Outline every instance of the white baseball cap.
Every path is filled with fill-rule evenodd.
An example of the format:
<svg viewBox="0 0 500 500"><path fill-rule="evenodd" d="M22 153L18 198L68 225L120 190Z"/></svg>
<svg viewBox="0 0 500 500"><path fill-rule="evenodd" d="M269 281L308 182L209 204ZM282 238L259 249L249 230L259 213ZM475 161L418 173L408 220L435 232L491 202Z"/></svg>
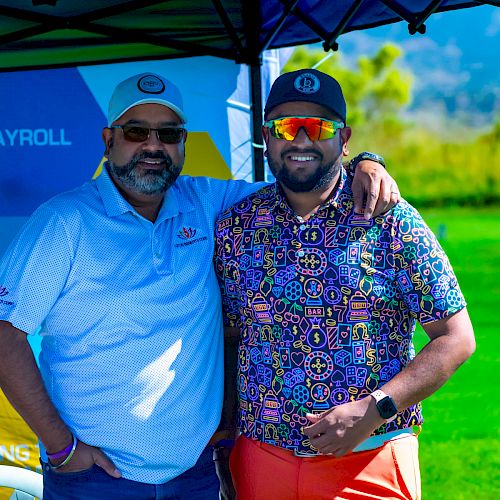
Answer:
<svg viewBox="0 0 500 500"><path fill-rule="evenodd" d="M186 124L187 118L183 111L183 104L182 97L179 90L175 85L165 78L157 74L149 73L141 73L125 80L118 84L113 93L110 100L108 110L108 126L109 126L131 108L137 105L152 103L163 105L174 111L181 119Z"/></svg>

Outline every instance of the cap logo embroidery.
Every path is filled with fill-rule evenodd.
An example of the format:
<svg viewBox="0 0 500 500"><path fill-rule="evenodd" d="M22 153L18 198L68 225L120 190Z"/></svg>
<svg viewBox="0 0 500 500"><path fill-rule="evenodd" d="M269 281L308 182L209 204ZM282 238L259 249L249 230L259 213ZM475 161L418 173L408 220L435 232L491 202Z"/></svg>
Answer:
<svg viewBox="0 0 500 500"><path fill-rule="evenodd" d="M300 92L306 94L312 94L317 92L320 88L320 82L318 78L314 74L310 73L303 73L295 79L294 84L295 89Z"/></svg>
<svg viewBox="0 0 500 500"><path fill-rule="evenodd" d="M145 93L152 94L160 94L165 90L165 86L164 82L154 75L146 75L139 79L137 85L140 91Z"/></svg>

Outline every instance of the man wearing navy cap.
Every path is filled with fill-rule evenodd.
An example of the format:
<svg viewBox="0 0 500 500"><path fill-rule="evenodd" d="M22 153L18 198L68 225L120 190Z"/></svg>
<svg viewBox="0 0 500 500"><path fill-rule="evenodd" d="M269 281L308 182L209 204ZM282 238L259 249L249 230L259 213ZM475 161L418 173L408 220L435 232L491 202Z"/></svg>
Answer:
<svg viewBox="0 0 500 500"><path fill-rule="evenodd" d="M2 296L0 303L0 385L10 401L40 438L45 499L133 499L172 498L207 499L218 498L219 485L215 473L210 442L219 424L223 392L223 344L220 294L212 264L214 221L220 212L259 187L240 181L223 181L200 177L179 177L184 161L187 123L179 90L163 76L147 73L131 77L116 86L109 105L108 122L102 133L108 160L99 178L53 198L36 210L4 256L0 273ZM25 337L40 325L43 337L39 371ZM392 189L393 181L383 173L385 192Z"/></svg>
<svg viewBox="0 0 500 500"><path fill-rule="evenodd" d="M370 221L355 212L351 179L341 165L352 130L346 124L346 105L339 83L330 76L316 70L306 69L281 75L272 86L265 108L264 136L268 163L277 181L251 194L218 216L216 232L216 270L221 288L228 345L239 340L237 358L238 424L241 433L229 458L238 500L292 499L313 500L384 498L414 500L420 498L420 480L416 437L412 428L423 423L420 402L441 387L474 350L474 336L462 294L445 253L416 210L404 201ZM431 340L415 357L412 339L417 319Z"/></svg>

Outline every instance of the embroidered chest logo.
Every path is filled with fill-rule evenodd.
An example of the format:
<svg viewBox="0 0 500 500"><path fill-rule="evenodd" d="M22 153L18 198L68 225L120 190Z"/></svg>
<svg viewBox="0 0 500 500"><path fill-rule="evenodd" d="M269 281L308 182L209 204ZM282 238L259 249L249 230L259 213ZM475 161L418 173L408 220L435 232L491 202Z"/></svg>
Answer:
<svg viewBox="0 0 500 500"><path fill-rule="evenodd" d="M196 235L197 231L195 228L189 227L185 227L184 225L178 232L177 236L183 240L188 240L192 239Z"/></svg>
<svg viewBox="0 0 500 500"><path fill-rule="evenodd" d="M203 236L201 230L199 229L188 226L182 226L177 232L177 241L181 240L173 246L178 247L182 247L186 246L203 241L207 240L207 236Z"/></svg>
<svg viewBox="0 0 500 500"><path fill-rule="evenodd" d="M3 300L1 297L6 297L9 293L8 289L5 286L1 285L0 286L0 304L11 305L13 305L13 302L7 300Z"/></svg>

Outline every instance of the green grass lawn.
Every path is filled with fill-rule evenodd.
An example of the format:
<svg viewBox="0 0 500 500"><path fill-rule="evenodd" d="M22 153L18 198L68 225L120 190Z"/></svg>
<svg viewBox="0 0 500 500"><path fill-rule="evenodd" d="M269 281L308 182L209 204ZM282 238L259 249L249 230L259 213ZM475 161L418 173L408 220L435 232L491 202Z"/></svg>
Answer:
<svg viewBox="0 0 500 500"><path fill-rule="evenodd" d="M500 207L478 209L460 208L421 210L423 217L438 236L451 261L467 301L476 337L477 349L471 359L463 365L450 381L434 395L424 402L424 416L426 420L420 439L420 456L422 475L423 498L432 500L447 499L459 500L500 498L500 441L499 437L500 407L499 392L494 377L499 355L498 347L494 342L500 331L500 282L498 277L500 257ZM415 339L417 349L425 343L427 338L419 326Z"/></svg>

